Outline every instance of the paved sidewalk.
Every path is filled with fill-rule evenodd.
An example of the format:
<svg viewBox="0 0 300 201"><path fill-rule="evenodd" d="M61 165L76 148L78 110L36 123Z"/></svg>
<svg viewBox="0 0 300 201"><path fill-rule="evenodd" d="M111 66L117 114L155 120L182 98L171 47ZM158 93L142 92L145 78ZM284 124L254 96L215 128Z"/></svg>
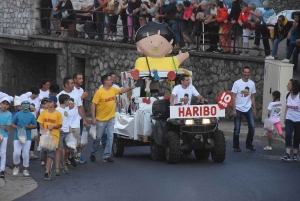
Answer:
<svg viewBox="0 0 300 201"><path fill-rule="evenodd" d="M12 175L12 170L8 168L6 168L6 170L5 179L0 178L0 200L3 201L11 201L21 197L37 188L38 186L37 182L36 182L30 177L23 177L23 173L19 173L19 175L15 176Z"/></svg>

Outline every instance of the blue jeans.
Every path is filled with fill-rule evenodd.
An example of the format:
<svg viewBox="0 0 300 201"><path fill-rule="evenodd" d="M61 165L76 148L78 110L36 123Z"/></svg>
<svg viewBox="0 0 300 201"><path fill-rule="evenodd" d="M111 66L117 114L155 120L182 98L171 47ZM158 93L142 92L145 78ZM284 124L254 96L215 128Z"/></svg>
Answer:
<svg viewBox="0 0 300 201"><path fill-rule="evenodd" d="M173 23L171 28L173 31L176 37L176 42L180 42L180 31L179 26L177 22Z"/></svg>
<svg viewBox="0 0 300 201"><path fill-rule="evenodd" d="M233 148L239 148L239 137L241 124L242 116L244 115L247 120L248 124L248 132L246 142L246 147L252 146L253 138L255 132L255 128L253 114L251 107L247 112L242 112L237 110L237 115L234 119L234 125L233 144Z"/></svg>
<svg viewBox="0 0 300 201"><path fill-rule="evenodd" d="M106 144L107 138L107 128L101 139L101 144L104 145Z"/></svg>
<svg viewBox="0 0 300 201"><path fill-rule="evenodd" d="M299 149L300 135L300 122L294 122L288 119L286 119L285 126L286 124L285 130L286 134L285 143L286 148L292 148L292 135L294 131L293 149Z"/></svg>
<svg viewBox="0 0 300 201"><path fill-rule="evenodd" d="M107 138L106 145L103 156L103 159L109 158L111 155L112 146L113 140L114 126L115 122L115 118L113 118L109 120L104 122L105 121L98 121L98 119L96 123L97 127L96 129L97 133L96 139L93 141L93 145L91 150L91 154L95 156L95 155L99 149L100 143L100 141L103 135L107 128Z"/></svg>
<svg viewBox="0 0 300 201"><path fill-rule="evenodd" d="M274 44L274 48L273 46L272 54L271 54L274 58L277 54L278 48L280 42L282 42L285 38L285 36L284 35L280 35L278 39L275 39ZM288 46L286 46L286 58L288 54Z"/></svg>

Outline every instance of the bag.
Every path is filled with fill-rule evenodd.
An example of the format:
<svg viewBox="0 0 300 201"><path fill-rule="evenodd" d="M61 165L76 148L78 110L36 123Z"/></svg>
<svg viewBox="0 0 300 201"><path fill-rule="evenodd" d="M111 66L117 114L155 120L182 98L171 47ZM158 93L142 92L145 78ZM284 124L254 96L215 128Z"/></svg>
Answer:
<svg viewBox="0 0 300 201"><path fill-rule="evenodd" d="M73 135L71 132L70 135L69 133L65 139L66 144L70 149L75 150L76 150L77 146L77 141Z"/></svg>
<svg viewBox="0 0 300 201"><path fill-rule="evenodd" d="M4 137L4 129L0 124L0 143L3 141Z"/></svg>
<svg viewBox="0 0 300 201"><path fill-rule="evenodd" d="M96 130L96 125L91 125L89 132L90 137L94 139L96 139L96 133L97 135Z"/></svg>
<svg viewBox="0 0 300 201"><path fill-rule="evenodd" d="M274 126L272 122L269 118L266 118L264 121L264 129L267 131L272 132L274 130Z"/></svg>
<svg viewBox="0 0 300 201"><path fill-rule="evenodd" d="M48 129L40 138L40 142L39 145L41 150L49 152L54 151L56 151L56 140L54 136L53 137Z"/></svg>
<svg viewBox="0 0 300 201"><path fill-rule="evenodd" d="M19 143L25 144L25 143L27 139L26 131L24 127L22 128L18 128L18 140L21 142Z"/></svg>
<svg viewBox="0 0 300 201"><path fill-rule="evenodd" d="M82 132L81 139L81 145L83 146L87 144L88 144L88 133L86 129L86 127L84 127Z"/></svg>
<svg viewBox="0 0 300 201"><path fill-rule="evenodd" d="M31 132L31 138L32 140L36 140L38 137L38 133L37 129L32 129Z"/></svg>
<svg viewBox="0 0 300 201"><path fill-rule="evenodd" d="M170 103L169 99L160 99L162 100L157 100L153 102L152 109L152 115L157 116L157 115L162 116L169 117L170 115Z"/></svg>
<svg viewBox="0 0 300 201"><path fill-rule="evenodd" d="M63 19L67 18L69 13L67 12L69 11L65 11L61 12L62 14L62 18L65 18Z"/></svg>

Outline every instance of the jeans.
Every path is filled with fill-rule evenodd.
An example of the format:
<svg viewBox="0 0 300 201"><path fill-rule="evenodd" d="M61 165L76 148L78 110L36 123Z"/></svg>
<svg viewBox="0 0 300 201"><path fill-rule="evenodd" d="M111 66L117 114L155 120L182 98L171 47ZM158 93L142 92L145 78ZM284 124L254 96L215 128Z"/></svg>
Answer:
<svg viewBox="0 0 300 201"><path fill-rule="evenodd" d="M233 148L239 148L239 138L241 123L242 115L244 115L247 120L248 124L248 132L246 142L246 147L252 146L253 138L255 132L255 128L253 114L251 107L247 112L242 112L237 110L237 115L234 119L234 127L233 140L233 144L234 142Z"/></svg>
<svg viewBox="0 0 300 201"><path fill-rule="evenodd" d="M280 35L279 38L275 39L274 44L274 46L272 51L272 55L274 58L277 54L278 48L279 43L285 39L285 36L284 35ZM288 46L286 46L286 58L288 55Z"/></svg>
<svg viewBox="0 0 300 201"><path fill-rule="evenodd" d="M101 139L101 143L102 145L106 144L107 138L107 129L106 129L104 134L103 135Z"/></svg>
<svg viewBox="0 0 300 201"><path fill-rule="evenodd" d="M91 150L91 154L94 155L96 154L99 149L100 143L100 141L106 129L107 129L107 138L106 145L103 156L103 159L109 158L111 155L112 146L113 140L114 126L115 122L115 118L113 118L107 121L98 121L98 119L96 123L97 127L96 130L97 134L96 138L93 142L93 146Z"/></svg>
<svg viewBox="0 0 300 201"><path fill-rule="evenodd" d="M294 66L293 69L294 71L298 71L297 67L298 69L298 58L300 51L300 47L298 47L294 49L293 58L293 62Z"/></svg>
<svg viewBox="0 0 300 201"><path fill-rule="evenodd" d="M172 29L176 37L176 42L179 43L180 41L180 31L179 27L178 22L174 22L172 25Z"/></svg>
<svg viewBox="0 0 300 201"><path fill-rule="evenodd" d="M290 60L291 57L295 48L297 47L296 43L290 43L288 49L286 56L286 59Z"/></svg>
<svg viewBox="0 0 300 201"><path fill-rule="evenodd" d="M286 119L285 126L286 124L285 130L286 134L285 143L286 148L291 148L292 146L292 136L294 130L294 134L293 147L295 149L299 149L300 135L300 122L294 122L288 119Z"/></svg>

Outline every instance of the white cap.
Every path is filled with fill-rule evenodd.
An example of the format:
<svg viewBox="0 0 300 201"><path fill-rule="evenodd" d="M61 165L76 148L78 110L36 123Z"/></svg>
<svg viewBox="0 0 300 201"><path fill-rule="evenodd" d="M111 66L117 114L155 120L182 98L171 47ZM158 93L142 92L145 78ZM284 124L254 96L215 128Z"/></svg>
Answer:
<svg viewBox="0 0 300 201"><path fill-rule="evenodd" d="M21 105L22 101L20 97L19 96L15 96L14 99L14 106L16 106Z"/></svg>
<svg viewBox="0 0 300 201"><path fill-rule="evenodd" d="M3 101L7 101L10 105L11 104L11 100L9 96L6 96L1 99L1 104Z"/></svg>

